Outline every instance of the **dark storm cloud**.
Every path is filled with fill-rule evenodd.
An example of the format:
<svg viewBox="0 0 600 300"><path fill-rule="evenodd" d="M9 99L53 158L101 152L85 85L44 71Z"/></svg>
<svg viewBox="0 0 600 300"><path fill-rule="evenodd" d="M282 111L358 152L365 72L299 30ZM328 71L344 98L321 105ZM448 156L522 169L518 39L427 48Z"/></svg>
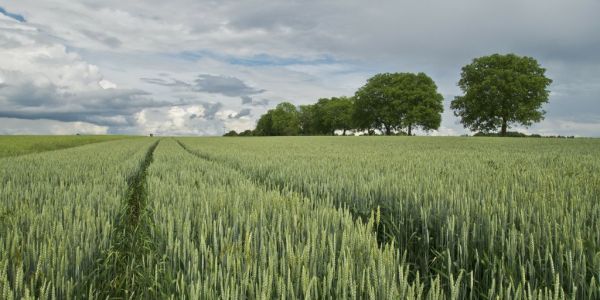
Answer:
<svg viewBox="0 0 600 300"><path fill-rule="evenodd" d="M28 119L45 119L69 122L76 121L90 122L98 125L119 126L133 123L132 115L145 108L168 106L169 102L155 100L147 92L140 90L114 89L102 89L74 92L62 92L59 87L49 84L41 87L27 81L16 84L1 84L0 89L0 117Z"/></svg>
<svg viewBox="0 0 600 300"><path fill-rule="evenodd" d="M235 77L225 76L218 76L206 74L197 75L197 79L190 83L175 79L153 78L139 78L144 82L157 85L176 88L184 88L196 92L215 94L219 94L231 97L244 97L249 98L249 95L258 94L265 92L265 89L256 89L248 85L243 81Z"/></svg>
<svg viewBox="0 0 600 300"><path fill-rule="evenodd" d="M194 82L193 88L195 91L218 94L233 97L244 96L262 93L266 90L259 90L251 87L238 78L226 76L217 76L206 74L201 74Z"/></svg>
<svg viewBox="0 0 600 300"><path fill-rule="evenodd" d="M267 99L256 100L249 96L243 96L241 97L242 103L242 105L262 106L266 106L268 105L270 101Z"/></svg>

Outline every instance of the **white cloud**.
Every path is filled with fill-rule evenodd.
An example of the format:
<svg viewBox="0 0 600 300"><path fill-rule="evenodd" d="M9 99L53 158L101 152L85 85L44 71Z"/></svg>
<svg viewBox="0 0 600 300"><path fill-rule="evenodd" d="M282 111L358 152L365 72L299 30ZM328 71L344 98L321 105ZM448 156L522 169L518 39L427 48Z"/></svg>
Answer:
<svg viewBox="0 0 600 300"><path fill-rule="evenodd" d="M220 133L215 131L215 126L213 125L206 127L207 123L216 123L214 122L207 122L204 118L205 108L200 105L191 105L187 106L176 106L144 109L135 115L139 132L149 133L153 133L161 135L199 135L203 134L216 135Z"/></svg>
<svg viewBox="0 0 600 300"><path fill-rule="evenodd" d="M98 82L101 88L106 89L113 89L117 88L117 85L105 79L103 79Z"/></svg>
<svg viewBox="0 0 600 300"><path fill-rule="evenodd" d="M52 120L30 120L7 118L0 118L0 124L3 124L0 128L0 134L38 134L59 135L86 134L108 134L108 126L100 126L84 122L63 122Z"/></svg>
<svg viewBox="0 0 600 300"><path fill-rule="evenodd" d="M427 132L418 131L417 134L421 134L433 136L454 136L466 134L469 133L465 130L462 130L454 128L444 127L446 126L440 126L439 130L434 130Z"/></svg>
<svg viewBox="0 0 600 300"><path fill-rule="evenodd" d="M0 87L0 117L30 119L28 120L47 119L69 122L74 128L78 128L76 121L101 125L122 126L130 124L130 114L145 107L163 105L149 96L142 90L118 89L116 84L104 78L98 66L87 62L79 55L67 49L65 45L53 40L32 25L23 24L12 19L2 18L0 22L0 44L2 45L0 59L0 76L2 83Z"/></svg>

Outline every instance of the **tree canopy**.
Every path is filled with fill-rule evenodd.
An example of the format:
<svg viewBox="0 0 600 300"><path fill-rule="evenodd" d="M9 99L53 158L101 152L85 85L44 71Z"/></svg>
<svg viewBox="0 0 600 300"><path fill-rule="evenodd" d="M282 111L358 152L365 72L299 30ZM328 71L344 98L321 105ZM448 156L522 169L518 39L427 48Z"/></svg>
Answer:
<svg viewBox="0 0 600 300"><path fill-rule="evenodd" d="M478 58L462 68L461 78L458 84L465 95L455 97L451 104L454 114L460 118L463 125L473 131L491 132L500 129L500 135L505 136L509 127L514 124L529 126L542 120L545 113L541 108L543 104L548 102L549 91L547 88L553 81L545 76L545 71L534 58L518 56L514 54L501 55L495 54Z"/></svg>
<svg viewBox="0 0 600 300"><path fill-rule="evenodd" d="M288 102L282 102L276 106L276 108L270 110L259 119L255 131L255 135L273 136L285 136L298 135L300 132L300 123L299 114L294 105Z"/></svg>
<svg viewBox="0 0 600 300"><path fill-rule="evenodd" d="M353 128L353 121L352 117L353 109L353 99L345 97L334 97L329 99L325 98L319 99L317 103L310 105L304 105L300 106L300 116L302 133L306 135L334 135L336 130L342 130L345 136L346 131Z"/></svg>
<svg viewBox="0 0 600 300"><path fill-rule="evenodd" d="M441 121L441 114L443 110L443 96L437 92L437 87L432 79L423 73L385 73L376 75L368 80L366 84L357 91L355 97L355 109L353 117L358 128L367 130L378 129L390 135L395 130L407 129L410 135L413 129L419 127L425 130L430 130L439 128Z"/></svg>
<svg viewBox="0 0 600 300"><path fill-rule="evenodd" d="M281 103L274 109L270 110L259 119L253 135L335 135L336 131L341 131L343 135L352 130L367 130L371 133L376 129L389 135L405 128L410 136L413 129L418 128L425 130L431 130L439 128L441 121L442 106L443 96L437 92L437 87L432 79L423 73L387 73L376 75L368 80L366 84L356 92L355 97L343 97L321 98L315 104L302 105L297 108L292 104L287 102Z"/></svg>
<svg viewBox="0 0 600 300"><path fill-rule="evenodd" d="M348 130L367 130L370 134L379 131L387 135L394 134L405 134L412 135L414 129L435 130L440 127L443 108L443 96L438 92L435 82L424 73L382 73L371 77L351 98L345 97L321 98L316 103L297 107L288 102L281 103L274 109L269 110L259 119L255 130L244 135L333 135L340 129L344 136ZM455 97L451 104L454 114L461 118L462 125L472 130L487 133L500 129L500 135L505 136L509 127L514 124L530 125L543 119L544 112L541 108L548 100L549 92L548 87L552 81L545 76L545 71L535 59L511 54L503 55L495 54L474 59L472 63L463 67L458 85L465 95ZM233 131L226 135L236 136Z"/></svg>

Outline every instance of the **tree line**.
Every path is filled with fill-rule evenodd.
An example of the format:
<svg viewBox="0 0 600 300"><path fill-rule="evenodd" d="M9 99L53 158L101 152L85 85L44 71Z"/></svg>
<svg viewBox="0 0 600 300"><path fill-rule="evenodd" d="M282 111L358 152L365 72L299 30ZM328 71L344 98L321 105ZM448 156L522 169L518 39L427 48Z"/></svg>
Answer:
<svg viewBox="0 0 600 300"><path fill-rule="evenodd" d="M351 97L322 98L313 104L296 106L288 102L279 103L275 108L268 111L260 117L254 130L247 130L241 133L230 131L224 136L283 136L306 135L333 135L359 131L371 134L381 133L387 135L413 135L416 129L427 131L439 129L443 110L443 96L438 92L435 82L425 73L384 73L373 76ZM545 70L534 58L512 54L495 54L474 59L470 64L463 67L458 85L465 95L456 96L450 106L465 128L487 134L499 131L497 135L506 136L509 127L517 124L528 126L543 119L545 111L541 109L543 104L548 102L549 92L546 88L553 82L545 76Z"/></svg>

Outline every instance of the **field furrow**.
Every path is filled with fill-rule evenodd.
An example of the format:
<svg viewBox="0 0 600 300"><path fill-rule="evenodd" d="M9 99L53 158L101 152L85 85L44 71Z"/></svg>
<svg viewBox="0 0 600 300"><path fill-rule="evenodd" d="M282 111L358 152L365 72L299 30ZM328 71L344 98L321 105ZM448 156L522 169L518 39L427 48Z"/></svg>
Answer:
<svg viewBox="0 0 600 300"><path fill-rule="evenodd" d="M89 290L93 291L92 296L99 299L112 298L129 299L133 298L140 299L160 299L162 288L156 277L163 274L160 268L163 264L163 257L156 252L156 243L154 239L154 225L147 201L147 179L148 169L153 160L153 154L160 141L156 141L148 149L136 172L128 180L128 188L127 195L123 200L123 208L116 222L109 247L97 261L97 265L92 276L88 279Z"/></svg>
<svg viewBox="0 0 600 300"><path fill-rule="evenodd" d="M172 259L169 269L177 280L175 298L198 299L237 299L304 298L321 299L360 298L397 299L417 297L422 291L422 282L407 283L407 267L402 261L401 255L391 246L379 247L372 232L377 223L375 216L366 224L354 221L347 210L320 205L292 193L284 194L258 186L239 172L229 167L191 155L173 140L167 140L159 146L149 173L149 203L153 204L156 227L166 239L160 251Z"/></svg>

